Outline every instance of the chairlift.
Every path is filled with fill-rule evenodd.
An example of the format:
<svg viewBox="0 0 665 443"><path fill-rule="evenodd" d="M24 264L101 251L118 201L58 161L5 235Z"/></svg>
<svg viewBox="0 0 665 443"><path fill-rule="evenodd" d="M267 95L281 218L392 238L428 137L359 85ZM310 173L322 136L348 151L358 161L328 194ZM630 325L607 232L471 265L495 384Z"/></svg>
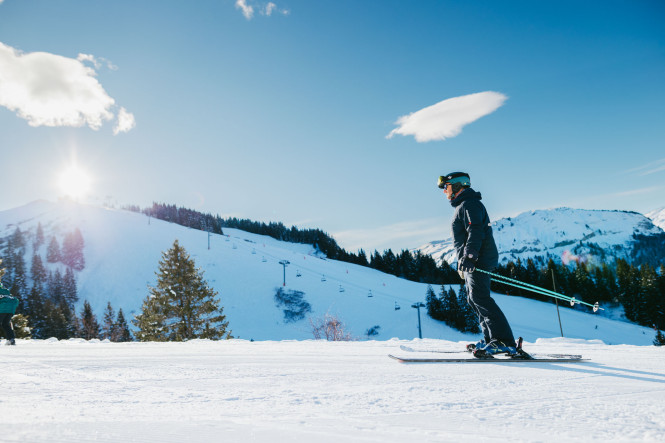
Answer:
<svg viewBox="0 0 665 443"><path fill-rule="evenodd" d="M267 259L264 257L262 257L262 262L267 262Z"/></svg>
<svg viewBox="0 0 665 443"><path fill-rule="evenodd" d="M342 293L340 292L345 292L345 290L342 286L341 284L339 287L339 292Z"/></svg>
<svg viewBox="0 0 665 443"><path fill-rule="evenodd" d="M323 275L321 279L322 283L323 282L327 281L325 275Z"/></svg>
<svg viewBox="0 0 665 443"><path fill-rule="evenodd" d="M300 271L298 270L297 269L296 277L301 277L302 275Z"/></svg>
<svg viewBox="0 0 665 443"><path fill-rule="evenodd" d="M394 310L396 311L401 309L400 305L395 302L395 305Z"/></svg>
<svg viewBox="0 0 665 443"><path fill-rule="evenodd" d="M237 249L238 248L236 244L234 243L232 247L232 249Z"/></svg>
<svg viewBox="0 0 665 443"><path fill-rule="evenodd" d="M369 297L373 297L372 291L370 289L367 296Z"/></svg>
<svg viewBox="0 0 665 443"><path fill-rule="evenodd" d="M256 254L256 250L254 248L252 251L253 256L254 255Z"/></svg>

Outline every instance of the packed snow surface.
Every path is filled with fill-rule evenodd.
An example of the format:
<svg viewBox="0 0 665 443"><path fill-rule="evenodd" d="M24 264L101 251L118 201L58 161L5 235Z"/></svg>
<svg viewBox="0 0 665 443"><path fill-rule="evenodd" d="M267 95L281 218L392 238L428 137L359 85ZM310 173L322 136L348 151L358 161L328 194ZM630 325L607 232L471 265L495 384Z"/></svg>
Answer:
<svg viewBox="0 0 665 443"><path fill-rule="evenodd" d="M542 441L563 442L665 441L665 348L625 345L610 346L596 340L546 339L524 344L528 351L582 354L592 361L581 363L449 363L403 364L386 357L390 353L401 353L399 345L428 349L453 350L462 348L464 343L430 339L347 342L298 341L193 341L185 343L110 343L78 340L18 340L16 347L0 346L3 377L0 404L4 442L213 442L413 442Z"/></svg>

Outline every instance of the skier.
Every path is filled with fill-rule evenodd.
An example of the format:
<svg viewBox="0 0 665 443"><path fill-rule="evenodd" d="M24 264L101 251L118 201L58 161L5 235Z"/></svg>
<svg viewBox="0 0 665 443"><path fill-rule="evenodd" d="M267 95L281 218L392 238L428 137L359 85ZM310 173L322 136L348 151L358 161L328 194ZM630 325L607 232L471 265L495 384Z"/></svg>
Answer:
<svg viewBox="0 0 665 443"><path fill-rule="evenodd" d="M481 202L481 194L471 188L469 173L453 172L439 178L438 186L443 190L450 203L456 210L452 222L452 235L458 261L458 272L465 281L467 290L467 301L478 316L480 325L484 338L475 345L469 345L468 349L477 357L505 353L513 355L517 353L515 340L509 324L504 314L490 295L490 276L484 273L474 272L477 268L491 272L498 264L498 251L493 236L490 220L485 207Z"/></svg>
<svg viewBox="0 0 665 443"><path fill-rule="evenodd" d="M12 318L19 303L18 299L10 295L10 291L4 288L0 282L0 324L5 334L6 339L7 337L6 345L15 345L15 336L11 321Z"/></svg>

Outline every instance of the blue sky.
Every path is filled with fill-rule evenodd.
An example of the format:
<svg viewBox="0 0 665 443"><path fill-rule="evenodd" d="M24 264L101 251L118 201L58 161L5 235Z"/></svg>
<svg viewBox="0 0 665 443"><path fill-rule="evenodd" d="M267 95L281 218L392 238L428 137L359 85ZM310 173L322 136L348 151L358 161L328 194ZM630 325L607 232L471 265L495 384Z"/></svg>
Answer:
<svg viewBox="0 0 665 443"><path fill-rule="evenodd" d="M0 211L41 198L55 200L64 192L57 183L73 162L90 177L90 188L80 200L147 206L156 200L222 215L322 228L350 251L413 248L448 236L452 209L435 185L439 174L467 170L494 220L529 210L559 207L648 211L665 206L665 4L660 1L337 1L273 0L160 1L0 0L0 190Z"/></svg>

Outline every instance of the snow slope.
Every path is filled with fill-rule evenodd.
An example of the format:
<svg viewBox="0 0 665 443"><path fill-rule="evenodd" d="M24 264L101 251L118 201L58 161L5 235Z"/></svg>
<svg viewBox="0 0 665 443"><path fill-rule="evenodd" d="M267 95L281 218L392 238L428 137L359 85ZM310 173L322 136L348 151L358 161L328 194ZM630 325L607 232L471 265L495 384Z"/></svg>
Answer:
<svg viewBox="0 0 665 443"><path fill-rule="evenodd" d="M634 235L648 236L663 235L663 230L653 224L651 220L643 215L635 212L559 208L548 210L540 210L525 212L513 218L503 218L492 223L494 236L500 255L500 263L514 262L519 258L524 264L528 258L552 256L558 262L579 258L583 260L597 263L617 257L623 258L630 257L635 241ZM431 242L418 248L422 252L451 263L457 262L451 237L445 240Z"/></svg>
<svg viewBox="0 0 665 443"><path fill-rule="evenodd" d="M283 268L278 261L287 260L291 263L286 269L287 289L303 291L312 309L310 317L316 319L328 313L337 315L354 337L361 338L370 327L380 326L378 341L397 337L408 340L418 336L418 316L411 304L425 301L427 285L411 282L367 268L319 257L310 245L288 243L233 229L225 229L225 236L211 235L209 250L207 233L154 219L136 213L71 203L38 201L16 209L0 212L0 238L10 235L18 228L33 236L38 223L42 224L47 244L52 234L61 241L65 234L78 226L84 237L86 268L77 275L81 307L84 298L88 300L99 317L109 300L115 309L122 308L129 320L139 311L149 286L156 283L155 273L162 253L171 247L176 238L205 272L204 276L218 293L233 334L236 338L260 340L309 339L313 337L308 318L292 323L285 322L282 308L276 307L274 292L283 283ZM565 308L561 309L564 336L572 338L598 339L608 344L650 345L654 336L653 330ZM517 334L529 341L561 335L554 305L521 298L495 295ZM458 341L474 339L428 317L423 309L421 316L423 337ZM32 241L27 241L26 262L29 268L32 255ZM38 252L45 256L46 244Z"/></svg>
<svg viewBox="0 0 665 443"><path fill-rule="evenodd" d="M580 353L592 360L587 363L563 363L400 364L386 356L399 351L399 344L440 349L460 349L463 343L436 340L340 342L294 341L193 341L185 343L106 343L78 341L19 341L16 347L0 346L0 360L4 364L0 410L3 442L207 442L214 441L270 443L279 442L475 442L479 441L588 442L665 441L665 348L605 345L591 341L550 339L524 345L534 352Z"/></svg>
<svg viewBox="0 0 665 443"><path fill-rule="evenodd" d="M652 220L654 224L664 230L665 230L665 207L662 207L662 208L654 210L646 214L645 215Z"/></svg>

